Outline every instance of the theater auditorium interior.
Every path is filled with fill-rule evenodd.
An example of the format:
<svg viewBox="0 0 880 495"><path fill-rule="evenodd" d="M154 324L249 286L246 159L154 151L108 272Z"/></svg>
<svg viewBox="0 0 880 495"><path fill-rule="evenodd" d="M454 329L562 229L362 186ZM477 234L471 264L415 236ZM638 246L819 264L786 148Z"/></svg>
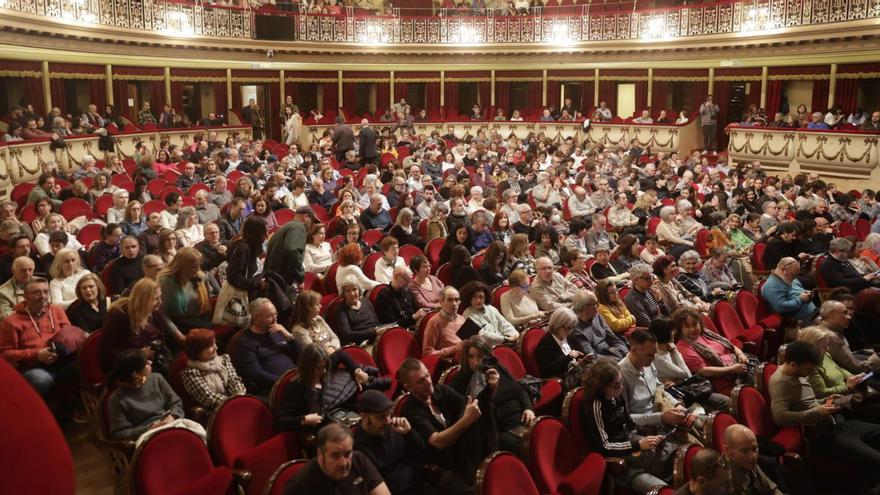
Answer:
<svg viewBox="0 0 880 495"><path fill-rule="evenodd" d="M880 0L0 0L0 424L0 492L18 495L311 495L316 494L575 495L880 495Z"/></svg>

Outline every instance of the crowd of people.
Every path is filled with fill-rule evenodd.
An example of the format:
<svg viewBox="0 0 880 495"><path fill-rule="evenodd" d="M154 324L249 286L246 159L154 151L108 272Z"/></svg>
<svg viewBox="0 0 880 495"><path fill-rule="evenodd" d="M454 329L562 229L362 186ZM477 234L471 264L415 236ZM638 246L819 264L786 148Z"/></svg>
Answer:
<svg viewBox="0 0 880 495"><path fill-rule="evenodd" d="M768 388L773 421L780 426L802 426L816 453L828 448L859 469L847 480L859 489L877 489L880 460L880 406L871 372L880 370L876 319L880 314L880 210L873 189L844 192L813 174L771 176L757 162L739 163L711 151L656 153L635 142L614 148L533 134L526 139L483 132L422 135L379 129L365 119L358 134L339 116L335 128L309 147L237 135L221 140L216 130L198 134L191 146L139 144L129 171L115 154L86 158L70 176L49 164L23 202L34 207L36 218L25 223L15 201L0 203L0 355L15 366L62 418L78 406L59 384L75 381L77 352L89 335L100 331L98 358L111 392L109 430L114 438L142 441L165 428L183 427L205 436L204 427L186 416L180 393L211 413L227 398L247 393L266 398L282 374L298 370L273 409L275 430L297 432L313 461L290 482L287 493L316 493L340 486L344 493L462 493L472 488L476 469L485 457L500 448L523 456L523 434L536 418L535 396L492 356L494 346L516 347L527 329L545 330L531 355L541 379L559 378L567 391L584 387L583 431L595 451L631 460L623 471L609 474L617 484L640 494L671 483L676 429L699 435L707 413L729 410L734 386L755 383L756 367L784 338L788 345ZM692 480L680 493L797 493L799 485L745 425L729 427L723 454L707 449L692 461ZM371 348L394 326L412 331L421 355L461 368L444 384L414 355L394 371L401 390L391 390L392 378L353 360L344 346ZM751 291L785 322L776 342L763 334L734 339L707 325L719 304L736 301L739 291ZM100 239L82 246L76 235L90 220L60 215L64 200L77 197L92 205L109 195L113 205L103 213ZM187 359L180 390L169 386L170 365L181 351ZM149 182L176 170L175 189L153 198ZM132 190L113 186L115 174L130 174ZM394 415L389 394L409 392ZM234 338L214 332L220 324L238 328ZM162 200L165 208L145 214L146 202ZM871 234L849 236L857 224L870 225Z"/></svg>

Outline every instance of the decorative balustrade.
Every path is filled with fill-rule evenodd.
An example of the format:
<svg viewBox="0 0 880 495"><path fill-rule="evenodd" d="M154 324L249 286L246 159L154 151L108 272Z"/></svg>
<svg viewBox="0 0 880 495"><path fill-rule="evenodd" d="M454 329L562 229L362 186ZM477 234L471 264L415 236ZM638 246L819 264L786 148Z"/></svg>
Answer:
<svg viewBox="0 0 880 495"><path fill-rule="evenodd" d="M875 185L880 178L880 149L878 149L879 134L857 131L817 131L802 129L785 129L753 128L730 126L729 155L736 160L760 160L764 167L773 170L783 170L793 175L800 172L814 172L822 175L854 179L870 179Z"/></svg>
<svg viewBox="0 0 880 495"><path fill-rule="evenodd" d="M588 5L583 6L584 14L560 15L535 14L522 16L475 15L471 16L414 16L323 15L265 11L163 0L0 0L0 15L4 10L49 17L68 23L93 24L178 35L248 39L254 36L254 15L286 15L296 27L293 41L370 44L431 44L534 43L563 44L597 41L625 41L679 38L744 33L876 18L880 17L880 0L737 0L635 12L591 12Z"/></svg>

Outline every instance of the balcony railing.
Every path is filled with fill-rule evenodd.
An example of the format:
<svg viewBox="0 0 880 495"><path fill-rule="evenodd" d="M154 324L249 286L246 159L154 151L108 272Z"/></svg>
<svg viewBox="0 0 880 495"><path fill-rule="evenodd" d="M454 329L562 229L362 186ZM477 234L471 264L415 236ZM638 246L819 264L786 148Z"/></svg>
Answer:
<svg viewBox="0 0 880 495"><path fill-rule="evenodd" d="M674 39L698 36L749 33L778 29L880 18L880 0L737 0L663 9L629 12L592 12L585 6L581 14L555 15L538 12L515 16L497 15L491 12L479 15L448 15L444 12L428 16L381 16L356 14L349 9L338 15L309 14L160 0L0 0L0 15L4 10L51 17L66 23L109 26L174 35L251 39L255 37L254 20L257 15L287 16L295 27L292 41L367 44L479 44L487 43L526 44L541 43L559 45L596 41L625 41Z"/></svg>

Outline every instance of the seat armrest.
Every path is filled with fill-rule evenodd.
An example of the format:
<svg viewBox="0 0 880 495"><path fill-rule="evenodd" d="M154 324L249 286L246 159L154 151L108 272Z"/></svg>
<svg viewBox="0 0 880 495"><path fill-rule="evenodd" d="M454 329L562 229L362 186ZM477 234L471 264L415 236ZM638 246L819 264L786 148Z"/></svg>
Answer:
<svg viewBox="0 0 880 495"><path fill-rule="evenodd" d="M253 475L249 470L239 469L233 469L232 473L235 484L243 489L247 488L247 485L252 481Z"/></svg>
<svg viewBox="0 0 880 495"><path fill-rule="evenodd" d="M597 488L601 486L604 475L602 471L603 461L607 467L608 459L594 453L587 455L575 470L566 475L556 490L562 495L572 495L586 493L594 493Z"/></svg>

